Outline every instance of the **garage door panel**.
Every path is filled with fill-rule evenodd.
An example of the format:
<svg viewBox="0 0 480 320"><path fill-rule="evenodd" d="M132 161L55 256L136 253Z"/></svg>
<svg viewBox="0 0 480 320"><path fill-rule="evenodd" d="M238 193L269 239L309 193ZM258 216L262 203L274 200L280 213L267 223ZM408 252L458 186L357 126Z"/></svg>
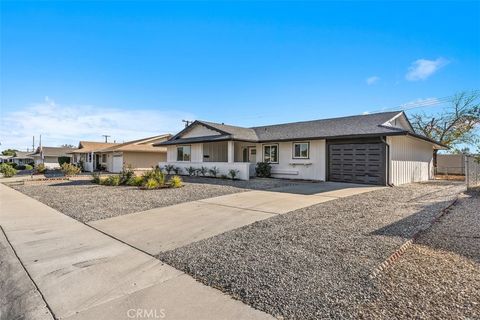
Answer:
<svg viewBox="0 0 480 320"><path fill-rule="evenodd" d="M380 143L348 143L344 144L329 144L329 180L334 181L385 185L386 153L384 144Z"/></svg>

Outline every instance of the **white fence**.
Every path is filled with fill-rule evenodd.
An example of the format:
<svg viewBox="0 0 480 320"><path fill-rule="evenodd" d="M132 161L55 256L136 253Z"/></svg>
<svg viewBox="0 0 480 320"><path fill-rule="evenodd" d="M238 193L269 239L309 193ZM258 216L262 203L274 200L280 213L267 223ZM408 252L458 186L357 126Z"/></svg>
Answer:
<svg viewBox="0 0 480 320"><path fill-rule="evenodd" d="M467 189L472 188L479 187L480 185L480 164L479 159L470 156L466 156L468 157L465 157L465 174Z"/></svg>

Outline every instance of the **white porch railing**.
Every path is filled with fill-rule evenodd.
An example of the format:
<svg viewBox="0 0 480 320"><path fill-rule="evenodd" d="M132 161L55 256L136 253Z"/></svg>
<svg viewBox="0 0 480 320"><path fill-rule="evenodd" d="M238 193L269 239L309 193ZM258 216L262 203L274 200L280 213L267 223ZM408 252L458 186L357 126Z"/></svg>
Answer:
<svg viewBox="0 0 480 320"><path fill-rule="evenodd" d="M249 180L250 176L254 175L255 164L247 162L184 162L159 162L158 164L161 168L167 165L174 165L182 170L178 174L184 175L188 174L187 172L187 168L191 167L199 169L203 166L209 169L216 167L219 171L218 176L225 175L229 176L229 170L233 169L238 171L237 178L241 180Z"/></svg>

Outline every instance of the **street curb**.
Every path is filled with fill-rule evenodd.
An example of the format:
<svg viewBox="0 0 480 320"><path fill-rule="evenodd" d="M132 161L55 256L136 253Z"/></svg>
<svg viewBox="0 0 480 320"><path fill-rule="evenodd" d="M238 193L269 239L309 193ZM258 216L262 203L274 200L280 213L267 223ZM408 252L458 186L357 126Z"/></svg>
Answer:
<svg viewBox="0 0 480 320"><path fill-rule="evenodd" d="M434 223L435 223L441 218L445 215L449 213L450 209L457 203L460 195L457 195L455 199L446 207L440 211L440 213L431 220L428 226L418 231L409 239L404 243L376 268L373 270L369 276L369 279L373 279L380 275L384 271L393 265L405 252L408 248L412 246L412 245L421 234L432 227Z"/></svg>

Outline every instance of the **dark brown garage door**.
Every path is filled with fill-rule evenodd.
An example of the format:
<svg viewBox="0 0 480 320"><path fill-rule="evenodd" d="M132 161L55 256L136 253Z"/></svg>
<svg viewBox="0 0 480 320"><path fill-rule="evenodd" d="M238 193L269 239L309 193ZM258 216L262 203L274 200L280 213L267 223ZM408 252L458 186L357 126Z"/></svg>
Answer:
<svg viewBox="0 0 480 320"><path fill-rule="evenodd" d="M329 144L329 170L328 175L330 181L385 185L385 178L386 172L385 159L386 149L384 144L380 143L352 143L348 144Z"/></svg>

